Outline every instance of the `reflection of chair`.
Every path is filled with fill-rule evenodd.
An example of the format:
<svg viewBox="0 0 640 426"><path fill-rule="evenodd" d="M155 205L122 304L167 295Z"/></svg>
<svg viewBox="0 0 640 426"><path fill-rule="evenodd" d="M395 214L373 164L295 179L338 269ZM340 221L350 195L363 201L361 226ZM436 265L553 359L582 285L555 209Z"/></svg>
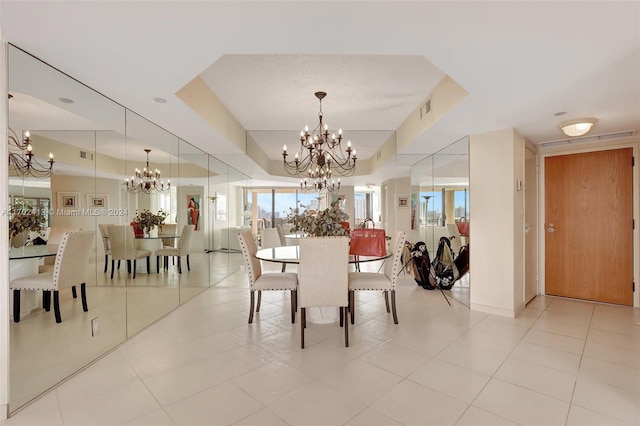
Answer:
<svg viewBox="0 0 640 426"><path fill-rule="evenodd" d="M252 323L254 314L255 294L256 290L258 293L258 300L255 312L260 312L261 296L261 291L289 290L291 293L291 322L295 323L295 317L297 294L297 275L294 273L272 273L262 274L261 263L255 256L257 251L257 246L251 230L238 233L238 238L243 254L245 266L249 280L250 294L250 310L248 323Z"/></svg>
<svg viewBox="0 0 640 426"><path fill-rule="evenodd" d="M278 232L276 228L266 228L262 230L260 248L264 249L265 248L269 248L278 247L282 246L280 238Z"/></svg>
<svg viewBox="0 0 640 426"><path fill-rule="evenodd" d="M150 259L151 251L139 249L136 248L135 239L133 228L129 225L111 225L107 227L110 242L111 254L111 280L114 276L115 264L115 260L127 260L127 271L131 274L131 260L133 260L133 269L132 278L135 279L136 275L136 261L143 258L147 258L147 273L150 273Z"/></svg>
<svg viewBox="0 0 640 426"><path fill-rule="evenodd" d="M451 248L454 252L456 256L459 254L462 245L462 240L459 231L458 227L454 224L446 224L449 234L449 238L451 242Z"/></svg>
<svg viewBox="0 0 640 426"><path fill-rule="evenodd" d="M108 224L98 224L98 226L102 240L104 248L105 258L104 273L107 273L108 267L108 258L110 254L110 244L108 232Z"/></svg>
<svg viewBox="0 0 640 426"><path fill-rule="evenodd" d="M161 230L157 236L161 237L164 235L168 235L175 236L172 238L162 238L163 248L176 248L176 239L175 237L177 228L177 224L163 224Z"/></svg>
<svg viewBox="0 0 640 426"><path fill-rule="evenodd" d="M178 257L178 272L182 274L181 260L182 256L186 256L187 268L190 271L189 255L191 246L191 241L192 235L195 229L195 225L185 225L183 229L176 248L164 248L156 251L156 260L157 272L159 272L160 257L162 256L164 259L163 265L166 270L168 267L168 257Z"/></svg>
<svg viewBox="0 0 640 426"><path fill-rule="evenodd" d="M348 261L349 241L347 237L313 237L300 239L300 259L298 267L299 303L301 310L301 347L304 348L304 335L306 324L306 307L338 307L340 311L340 325L345 327L345 346L349 347L348 336L348 321L344 321L348 304Z"/></svg>
<svg viewBox="0 0 640 426"><path fill-rule="evenodd" d="M349 272L349 290L351 321L353 325L355 314L355 301L354 292L357 290L380 290L384 292L387 312L390 312L388 294L390 290L391 294L391 301L394 323L398 325L395 296L395 290L397 277L401 269L401 256L405 243L406 233L402 231L398 231L395 235L391 242L392 256L384 261L384 273L362 272Z"/></svg>
<svg viewBox="0 0 640 426"><path fill-rule="evenodd" d="M285 246L287 245L284 232L282 225L278 224L277 226L276 224L276 228L280 242L280 246Z"/></svg>
<svg viewBox="0 0 640 426"><path fill-rule="evenodd" d="M11 282L10 287L14 292L13 307L14 322L20 322L20 290L43 290L43 306L46 311L50 311L51 297L51 291L53 291L54 313L57 324L61 322L59 299L59 290L80 284L83 311L88 312L86 296L86 279L91 248L94 242L95 232L91 231L67 232L62 237L58 248L53 271L41 273L16 279Z"/></svg>

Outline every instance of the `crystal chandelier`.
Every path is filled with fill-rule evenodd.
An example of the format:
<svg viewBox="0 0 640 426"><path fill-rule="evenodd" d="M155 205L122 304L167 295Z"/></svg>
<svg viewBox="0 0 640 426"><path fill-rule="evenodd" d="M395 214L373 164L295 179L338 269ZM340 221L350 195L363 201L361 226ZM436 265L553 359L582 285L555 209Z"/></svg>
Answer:
<svg viewBox="0 0 640 426"><path fill-rule="evenodd" d="M161 174L158 169L153 170L149 164L149 157L150 149L144 149L147 156L146 166L143 170L135 169L135 174L130 178L125 178L125 183L127 190L131 193L144 193L148 194L154 192L167 192L170 188L170 180L167 181L166 188L163 181L159 181Z"/></svg>
<svg viewBox="0 0 640 426"><path fill-rule="evenodd" d="M323 190L330 192L336 192L340 187L340 178L336 181L332 177L333 172L341 176L351 176L355 173L356 155L356 150L352 148L351 141L347 141L346 149L343 149L342 140L342 129L338 129L338 134L330 134L327 124L323 123L322 99L326 96L326 92L316 92L315 96L319 99L319 124L309 133L308 125L300 134L300 148L292 161L287 161L287 145L283 146L283 159L285 171L289 174L297 176L301 179L300 186L302 190L319 192Z"/></svg>
<svg viewBox="0 0 640 426"><path fill-rule="evenodd" d="M38 178L48 178L53 172L54 157L52 153L49 153L48 166L41 163L34 157L33 149L30 138L30 133L28 130L24 132L24 137L20 141L15 131L8 127L8 148L10 174L13 170L17 176L23 177L32 176Z"/></svg>

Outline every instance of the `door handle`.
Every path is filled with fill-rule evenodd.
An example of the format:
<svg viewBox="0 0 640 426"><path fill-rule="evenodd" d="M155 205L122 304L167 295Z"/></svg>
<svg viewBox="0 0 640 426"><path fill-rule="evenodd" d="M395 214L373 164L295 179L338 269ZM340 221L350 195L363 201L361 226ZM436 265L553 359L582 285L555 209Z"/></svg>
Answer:
<svg viewBox="0 0 640 426"><path fill-rule="evenodd" d="M549 233L554 233L556 231L555 228L551 227L549 227L548 230Z"/></svg>

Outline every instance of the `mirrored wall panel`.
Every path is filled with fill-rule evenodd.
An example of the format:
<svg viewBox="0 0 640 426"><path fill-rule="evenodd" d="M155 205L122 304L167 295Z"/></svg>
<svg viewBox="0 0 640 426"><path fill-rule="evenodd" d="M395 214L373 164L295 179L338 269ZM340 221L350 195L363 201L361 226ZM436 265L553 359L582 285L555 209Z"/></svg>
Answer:
<svg viewBox="0 0 640 426"><path fill-rule="evenodd" d="M19 303L10 325L10 412L14 411L200 293L240 270L241 257L232 244L242 223L248 177L154 124L15 47L9 45L8 68L9 83L10 169L9 185L12 231L10 257L10 279L15 280L70 263L85 276L86 311L80 286L59 289L60 323L54 314L55 297L47 298L42 291L18 290ZM87 231L94 234L86 263L58 252L65 231Z"/></svg>

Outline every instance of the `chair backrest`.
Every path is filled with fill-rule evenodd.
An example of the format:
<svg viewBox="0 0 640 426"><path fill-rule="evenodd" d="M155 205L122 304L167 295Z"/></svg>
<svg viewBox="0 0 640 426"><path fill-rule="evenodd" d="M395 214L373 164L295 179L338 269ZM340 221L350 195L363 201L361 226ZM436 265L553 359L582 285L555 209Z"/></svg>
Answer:
<svg viewBox="0 0 640 426"><path fill-rule="evenodd" d="M348 280L349 242L348 237L306 237L300 239L300 259L298 267L298 299L301 307L328 306L348 306Z"/></svg>
<svg viewBox="0 0 640 426"><path fill-rule="evenodd" d="M57 251L63 237L66 232L76 232L81 230L80 228L60 227L52 227L50 230L47 241L47 246L50 252ZM44 265L54 265L56 258L50 256L44 258Z"/></svg>
<svg viewBox="0 0 640 426"><path fill-rule="evenodd" d="M177 228L177 224L164 224L158 234L159 236L166 235L176 235ZM170 246L175 247L176 242L174 238L162 238L163 246Z"/></svg>
<svg viewBox="0 0 640 426"><path fill-rule="evenodd" d="M135 237L133 229L130 225L111 225L107 227L110 242L111 254L113 260L121 260L136 259L136 252Z"/></svg>
<svg viewBox="0 0 640 426"><path fill-rule="evenodd" d="M252 289L255 282L262 274L261 265L260 260L255 257L257 250L257 246L251 230L247 231L238 232L237 235L243 255L245 267L249 281L250 288Z"/></svg>
<svg viewBox="0 0 640 426"><path fill-rule="evenodd" d="M180 238L178 242L178 249L181 256L189 254L191 246L191 241L193 233L195 229L195 225L184 225Z"/></svg>
<svg viewBox="0 0 640 426"><path fill-rule="evenodd" d="M99 231L102 239L105 253L109 252L109 239L108 228L109 224L98 224Z"/></svg>
<svg viewBox="0 0 640 426"><path fill-rule="evenodd" d="M280 246L285 246L287 245L283 228L281 224L277 224L276 227L276 228L280 242Z"/></svg>
<svg viewBox="0 0 640 426"><path fill-rule="evenodd" d="M89 266L89 257L91 253L91 249L95 239L95 231L77 231L75 232L67 232L62 236L55 259L53 274L53 289L57 290L71 286L86 283L86 279Z"/></svg>
<svg viewBox="0 0 640 426"><path fill-rule="evenodd" d="M397 278L402 268L402 252L405 245L406 236L406 232L398 230L392 238L390 248L392 251L392 256L384 261L384 273L391 282L392 286L392 289L395 289Z"/></svg>
<svg viewBox="0 0 640 426"><path fill-rule="evenodd" d="M449 237L451 242L451 247L455 254L458 254L462 245L460 232L456 224L447 224L447 229L449 233Z"/></svg>
<svg viewBox="0 0 640 426"><path fill-rule="evenodd" d="M264 249L265 248L279 247L282 246L281 241L276 228L264 228L261 234L260 247Z"/></svg>

